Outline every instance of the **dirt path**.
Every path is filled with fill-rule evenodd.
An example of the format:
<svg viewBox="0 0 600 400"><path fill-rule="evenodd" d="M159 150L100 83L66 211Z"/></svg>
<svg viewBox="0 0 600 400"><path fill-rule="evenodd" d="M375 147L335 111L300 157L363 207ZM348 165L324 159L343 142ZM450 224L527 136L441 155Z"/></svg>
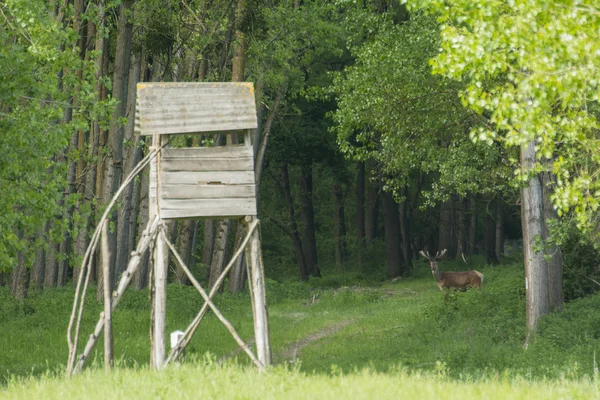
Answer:
<svg viewBox="0 0 600 400"><path fill-rule="evenodd" d="M329 326L299 340L291 345L277 356L278 359L293 361L297 358L300 351L313 343L321 339L334 334L354 321L355 320L344 320Z"/></svg>

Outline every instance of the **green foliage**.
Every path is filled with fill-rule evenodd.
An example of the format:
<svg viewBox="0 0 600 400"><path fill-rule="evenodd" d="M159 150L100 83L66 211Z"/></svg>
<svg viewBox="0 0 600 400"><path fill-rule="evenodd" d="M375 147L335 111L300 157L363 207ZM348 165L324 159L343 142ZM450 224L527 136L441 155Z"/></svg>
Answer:
<svg viewBox="0 0 600 400"><path fill-rule="evenodd" d="M35 249L42 247L47 239L59 240L68 228L68 221L61 218L65 207L71 207L78 199L64 197L68 161L75 161L84 155L66 152L68 141L77 130L88 130L88 116L107 115L114 102L98 102L94 90L93 63L79 59L79 49L73 44L76 33L71 27L54 17L46 1L31 1L9 0L0 5L0 19L4 28L0 33L0 125L0 192L0 271L14 267L17 253L22 252L27 265L31 264ZM54 221L45 238L40 234L48 221ZM86 18L93 18L95 7L91 6ZM70 18L71 8L66 8L64 18ZM68 119L64 119L70 107L73 115ZM73 97L78 99L78 107L73 107Z"/></svg>
<svg viewBox="0 0 600 400"><path fill-rule="evenodd" d="M597 39L597 31L600 24L600 13L596 2L591 0L572 2L567 1L519 0L504 2L493 0L410 0L409 5L414 9L424 9L436 16L441 25L441 50L432 62L434 72L466 83L461 95L463 103L478 113L489 116L491 124L481 124L470 131L472 139L488 142L499 141L509 146L519 146L535 140L537 155L540 161L537 170L546 169L556 174L558 182L552 199L560 214L574 209L579 227L595 235L596 217L600 184L596 178L599 162L597 146L598 124L598 99L600 76L600 43Z"/></svg>
<svg viewBox="0 0 600 400"><path fill-rule="evenodd" d="M562 253L563 261L563 291L565 300L569 301L586 296L600 289L600 252L596 246L591 242L589 237L576 228L574 221L571 219L566 219L561 221L554 221L551 230L555 242L559 244Z"/></svg>
<svg viewBox="0 0 600 400"><path fill-rule="evenodd" d="M465 110L456 95L463 85L431 74L428 60L437 53L439 45L438 25L433 18L415 12L408 21L395 23L391 14L372 15L357 19L354 14L370 13L359 9L348 17L369 24L363 41L350 47L356 63L336 75L332 89L339 108L333 114L341 150L346 156L362 160L373 158L381 163L387 182L394 190L407 184L411 173L417 171L437 174L432 190L428 195L429 204L448 197L452 193L497 193L506 189L506 182L510 172L501 161L507 157L500 147L493 148L470 142L465 134L478 120L478 116Z"/></svg>

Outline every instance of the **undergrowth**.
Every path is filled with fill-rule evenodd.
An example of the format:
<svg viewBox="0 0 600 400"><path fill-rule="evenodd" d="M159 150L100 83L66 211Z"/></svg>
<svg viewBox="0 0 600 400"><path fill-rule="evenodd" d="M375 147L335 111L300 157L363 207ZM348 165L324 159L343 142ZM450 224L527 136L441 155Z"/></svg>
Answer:
<svg viewBox="0 0 600 400"><path fill-rule="evenodd" d="M417 263L410 277L396 281L363 281L359 273L333 274L304 283L267 280L272 351L276 365L292 365L301 372L330 375L355 373L365 368L378 373L393 373L399 366L410 373L441 374L451 379L468 380L505 376L538 380L557 379L570 380L593 379L597 376L596 352L600 356L600 296L595 294L566 304L563 312L543 318L538 334L530 337L525 350L525 297L522 266L517 263L495 266L471 265L485 274L483 289L452 293L446 298L439 290L425 264ZM67 357L66 330L72 305L73 289L67 288L35 293L22 302L9 297L6 288L0 288L0 385L15 377L38 376L53 371L62 371ZM142 367L149 362L149 304L147 291L128 291L114 315L115 347L118 362L123 368ZM187 350L187 361L201 359L207 354L219 363L249 364L247 358L214 315L208 314ZM185 329L201 307L203 301L193 288L170 285L168 289L168 309L167 330ZM237 295L221 294L214 301L243 338L250 341L254 335L248 292ZM80 346L84 344L103 307L96 302L92 287L86 302ZM101 341L90 362L99 367L103 358ZM465 265L455 264L444 269L464 269Z"/></svg>

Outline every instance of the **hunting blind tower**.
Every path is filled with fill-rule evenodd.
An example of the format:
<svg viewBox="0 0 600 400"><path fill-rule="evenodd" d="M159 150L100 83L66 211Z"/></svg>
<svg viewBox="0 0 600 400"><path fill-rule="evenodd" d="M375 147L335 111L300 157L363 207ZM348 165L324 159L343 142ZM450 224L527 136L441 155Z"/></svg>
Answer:
<svg viewBox="0 0 600 400"><path fill-rule="evenodd" d="M249 83L138 83L135 120L137 135L152 136L152 145L148 154L125 180L104 213L85 253L77 287L68 334L69 349L68 372L73 373L81 370L103 330L105 341L105 360L108 367L112 361L112 311L116 307L140 262L143 253L150 248L152 252L153 278L151 284L152 311L151 342L151 364L158 369L180 356L209 307L225 325L240 346L262 371L270 362L269 334L262 259L258 227L252 131L257 128L257 121L253 85ZM106 289L110 287L107 243L108 215L121 192L148 163L150 164L149 187L149 224L142 234L114 293L105 289L105 308L81 356L76 355L84 297L91 269L92 256L100 239ZM187 218L241 218L247 227L247 235L209 292L205 291L191 273L169 240L163 220ZM248 279L252 303L257 354L252 352L217 308L211 300L234 263L245 250ZM169 249L205 301L204 305L169 355L166 355L165 323L166 319L166 290ZM168 146L170 135L193 135L242 134L244 143L210 147L176 148Z"/></svg>

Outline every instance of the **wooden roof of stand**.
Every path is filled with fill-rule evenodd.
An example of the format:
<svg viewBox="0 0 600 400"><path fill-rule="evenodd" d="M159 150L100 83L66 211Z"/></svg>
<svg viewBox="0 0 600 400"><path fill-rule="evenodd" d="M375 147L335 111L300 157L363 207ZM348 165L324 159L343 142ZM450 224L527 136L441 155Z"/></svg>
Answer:
<svg viewBox="0 0 600 400"><path fill-rule="evenodd" d="M137 83L136 130L142 135L183 134L206 134L218 132L258 128L253 84L249 82L189 83L178 83Z"/></svg>

